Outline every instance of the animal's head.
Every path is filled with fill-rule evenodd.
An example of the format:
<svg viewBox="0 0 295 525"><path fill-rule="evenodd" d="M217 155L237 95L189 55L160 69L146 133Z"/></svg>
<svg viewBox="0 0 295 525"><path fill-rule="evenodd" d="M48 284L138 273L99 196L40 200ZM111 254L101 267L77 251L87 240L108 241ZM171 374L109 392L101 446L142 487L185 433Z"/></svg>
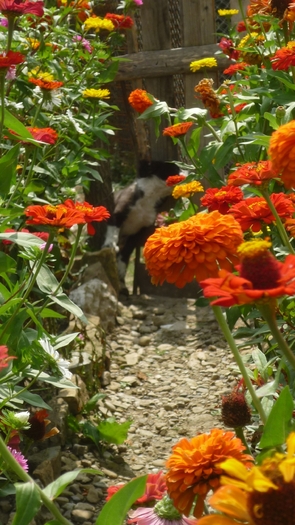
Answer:
<svg viewBox="0 0 295 525"><path fill-rule="evenodd" d="M151 177L155 175L164 181L170 176L180 174L180 169L175 163L167 161L151 161L143 160L139 162L138 173L138 178L147 178Z"/></svg>

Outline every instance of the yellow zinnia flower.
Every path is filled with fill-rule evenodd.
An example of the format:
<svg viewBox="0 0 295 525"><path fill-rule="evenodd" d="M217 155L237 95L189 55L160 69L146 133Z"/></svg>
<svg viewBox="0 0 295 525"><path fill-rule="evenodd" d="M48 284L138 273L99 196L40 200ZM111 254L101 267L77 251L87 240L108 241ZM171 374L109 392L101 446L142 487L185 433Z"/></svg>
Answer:
<svg viewBox="0 0 295 525"><path fill-rule="evenodd" d="M231 16L235 15L239 13L239 10L237 9L219 9L218 11L218 15L221 16Z"/></svg>
<svg viewBox="0 0 295 525"><path fill-rule="evenodd" d="M190 70L193 72L195 72L201 69L202 68L206 68L206 67L210 68L215 67L217 66L217 62L215 58L204 58L190 63Z"/></svg>
<svg viewBox="0 0 295 525"><path fill-rule="evenodd" d="M85 30L87 31L91 29L93 29L97 32L98 32L102 29L104 29L110 32L114 30L115 27L113 23L109 20L100 18L101 17L90 17L85 21L84 26Z"/></svg>
<svg viewBox="0 0 295 525"><path fill-rule="evenodd" d="M175 199L177 199L181 197L187 197L187 198L191 197L195 193L204 191L204 189L200 182L196 181L192 181L192 182L175 186L173 190L172 195Z"/></svg>
<svg viewBox="0 0 295 525"><path fill-rule="evenodd" d="M260 466L254 466L250 469L235 459L228 459L219 465L228 476L221 476L220 482L223 486L219 488L209 500L209 504L221 514L207 516L199 520L198 525L236 525L241 522L245 525L294 525L295 517L295 454L295 432L289 435L287 442L287 453L276 453L272 456L265 459Z"/></svg>
<svg viewBox="0 0 295 525"><path fill-rule="evenodd" d="M109 99L110 97L110 91L107 89L87 89L82 92L82 93L85 98L90 98Z"/></svg>
<svg viewBox="0 0 295 525"><path fill-rule="evenodd" d="M29 72L28 73L28 78L33 77L37 78L46 82L53 82L54 80L54 76L51 74L50 73L41 71L39 67L35 67L37 68L33 69Z"/></svg>

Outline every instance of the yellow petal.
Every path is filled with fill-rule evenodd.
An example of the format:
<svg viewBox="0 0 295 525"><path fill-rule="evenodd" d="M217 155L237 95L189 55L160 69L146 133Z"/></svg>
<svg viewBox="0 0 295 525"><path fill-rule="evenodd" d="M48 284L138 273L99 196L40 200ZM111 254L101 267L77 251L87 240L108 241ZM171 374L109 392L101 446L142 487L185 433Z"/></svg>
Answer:
<svg viewBox="0 0 295 525"><path fill-rule="evenodd" d="M249 470L239 461L233 458L230 458L219 464L218 466L220 466L228 475L238 479L244 482L249 473Z"/></svg>
<svg viewBox="0 0 295 525"><path fill-rule="evenodd" d="M212 507L217 510L225 513L231 517L238 519L242 521L251 522L251 519L247 511L247 499L248 495L243 491L237 487L230 485L225 485L227 486L220 487L213 495L210 499L209 502Z"/></svg>

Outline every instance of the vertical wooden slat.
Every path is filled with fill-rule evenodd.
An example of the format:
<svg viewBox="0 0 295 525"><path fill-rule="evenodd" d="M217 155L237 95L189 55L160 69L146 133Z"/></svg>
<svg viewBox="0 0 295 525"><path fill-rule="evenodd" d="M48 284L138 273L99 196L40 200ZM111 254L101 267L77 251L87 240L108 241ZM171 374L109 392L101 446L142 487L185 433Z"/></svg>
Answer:
<svg viewBox="0 0 295 525"><path fill-rule="evenodd" d="M171 37L169 19L169 0L144 2L141 9L142 41L143 51L147 51L171 48ZM163 137L160 131L160 137L156 138L153 123L148 123L150 138L151 157L155 160L171 160L176 159L177 151L169 137ZM174 106L174 93L172 77L160 77L158 78L151 78L145 79L144 83L146 90L160 100L165 100L169 106ZM167 121L161 126L161 130L167 125ZM165 63L162 67L165 68Z"/></svg>

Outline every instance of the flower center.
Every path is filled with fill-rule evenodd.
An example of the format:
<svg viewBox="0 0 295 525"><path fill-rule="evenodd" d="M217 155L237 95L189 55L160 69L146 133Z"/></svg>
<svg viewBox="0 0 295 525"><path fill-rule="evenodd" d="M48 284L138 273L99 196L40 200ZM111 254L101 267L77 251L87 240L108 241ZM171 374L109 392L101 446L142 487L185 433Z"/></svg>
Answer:
<svg viewBox="0 0 295 525"><path fill-rule="evenodd" d="M290 483L281 482L277 490L272 489L266 492L260 492L256 491L249 493L248 502L248 511L255 525L294 525L295 521L295 500L294 496L295 492L295 483L294 481Z"/></svg>
<svg viewBox="0 0 295 525"><path fill-rule="evenodd" d="M169 521L179 520L182 518L181 514L177 511L172 502L169 496L164 496L162 500L161 500L155 505L154 510L155 512L159 517Z"/></svg>
<svg viewBox="0 0 295 525"><path fill-rule="evenodd" d="M254 289L262 290L267 289L276 288L281 277L279 263L269 251L271 244L270 242L263 240L256 240L243 243L239 246L237 252L241 259L240 276L252 282Z"/></svg>

